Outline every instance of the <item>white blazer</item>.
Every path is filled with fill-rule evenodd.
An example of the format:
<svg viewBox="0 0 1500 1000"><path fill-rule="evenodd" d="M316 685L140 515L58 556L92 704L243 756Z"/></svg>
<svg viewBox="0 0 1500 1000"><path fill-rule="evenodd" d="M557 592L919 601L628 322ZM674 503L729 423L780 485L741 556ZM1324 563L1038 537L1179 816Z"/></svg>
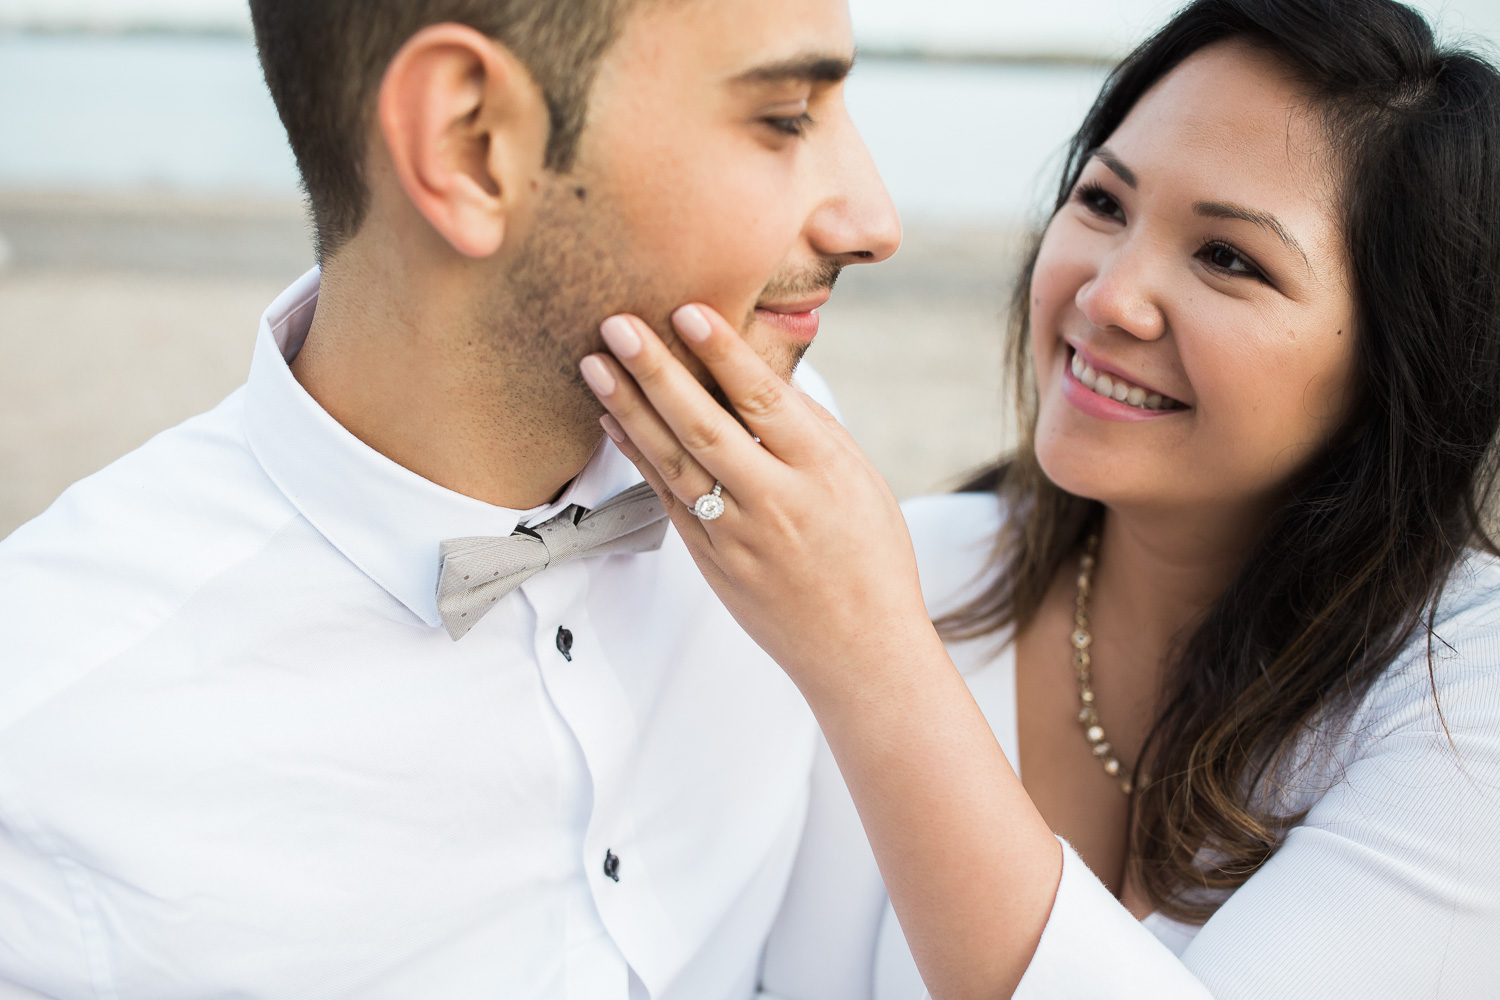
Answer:
<svg viewBox="0 0 1500 1000"><path fill-rule="evenodd" d="M1296 807L1310 810L1279 851L1200 928L1174 922L1156 914L1138 922L1068 848L1058 895L1035 956L1015 996L1021 1000L1362 998L1500 998L1500 562L1475 554L1458 567L1441 604L1430 679L1424 633L1370 690L1346 725L1314 741L1326 749L1292 791ZM919 1000L925 994L847 791L825 746L815 770L812 812L790 888L765 956L762 986L780 1000ZM929 607L935 615L959 606L981 587L1001 515L993 496L970 494L921 499L906 505ZM1014 646L1003 636L952 644L950 650L1012 764L1018 761Z"/></svg>

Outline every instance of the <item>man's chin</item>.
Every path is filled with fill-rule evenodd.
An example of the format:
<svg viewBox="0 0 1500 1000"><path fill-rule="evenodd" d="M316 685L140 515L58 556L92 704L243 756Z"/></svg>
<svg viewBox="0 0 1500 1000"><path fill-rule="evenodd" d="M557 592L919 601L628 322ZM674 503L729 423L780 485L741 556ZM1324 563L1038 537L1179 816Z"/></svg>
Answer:
<svg viewBox="0 0 1500 1000"><path fill-rule="evenodd" d="M811 343L794 343L777 346L777 357L764 358L770 367L785 381L790 383L796 370L811 347Z"/></svg>

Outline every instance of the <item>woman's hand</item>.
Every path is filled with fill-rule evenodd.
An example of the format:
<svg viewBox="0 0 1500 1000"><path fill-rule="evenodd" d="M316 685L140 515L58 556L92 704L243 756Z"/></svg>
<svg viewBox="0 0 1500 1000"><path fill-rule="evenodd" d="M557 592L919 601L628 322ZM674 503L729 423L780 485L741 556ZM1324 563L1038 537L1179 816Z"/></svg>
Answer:
<svg viewBox="0 0 1500 1000"><path fill-rule="evenodd" d="M610 413L601 421L610 435L662 497L675 524L711 585L748 633L782 665L810 698L850 692L849 669L874 669L906 653L931 649L937 638L923 605L912 547L902 513L885 481L833 417L774 373L730 324L707 306L686 305L673 316L680 339L702 361L744 423L744 427L714 399L642 320L618 315L604 323L603 334L615 357L596 355L583 360L582 373ZM724 514L711 522L701 520L691 511L696 500L714 489L716 480L723 485Z"/></svg>
<svg viewBox="0 0 1500 1000"><path fill-rule="evenodd" d="M633 317L612 317L603 327L613 358L596 354L583 360L582 372L608 410L602 425L656 489L707 579L743 627L796 681L817 717L860 813L908 942L932 996L941 1000L1009 996L1019 982L1048 918L1061 869L1061 851L1000 750L991 729L942 646L924 608L910 536L889 487L833 418L778 377L722 318L705 306L686 306L672 317L681 339L715 378L744 425L717 403L647 325ZM691 508L718 480L723 485L725 511L717 520L701 521Z"/></svg>

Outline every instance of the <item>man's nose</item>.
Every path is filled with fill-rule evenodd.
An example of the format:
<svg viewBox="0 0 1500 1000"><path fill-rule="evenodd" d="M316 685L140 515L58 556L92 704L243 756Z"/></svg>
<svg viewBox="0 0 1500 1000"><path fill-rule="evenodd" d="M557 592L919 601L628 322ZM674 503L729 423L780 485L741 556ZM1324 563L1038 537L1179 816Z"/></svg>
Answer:
<svg viewBox="0 0 1500 1000"><path fill-rule="evenodd" d="M901 245L902 228L898 212L867 148L852 123L846 121L840 140L825 161L825 197L810 220L810 238L816 251L842 264L875 263L889 259Z"/></svg>

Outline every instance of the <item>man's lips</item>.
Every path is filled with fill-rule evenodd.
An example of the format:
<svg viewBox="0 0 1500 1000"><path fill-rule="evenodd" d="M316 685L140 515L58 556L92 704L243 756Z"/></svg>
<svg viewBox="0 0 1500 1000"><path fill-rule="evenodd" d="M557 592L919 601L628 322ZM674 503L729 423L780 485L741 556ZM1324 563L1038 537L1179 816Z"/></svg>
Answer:
<svg viewBox="0 0 1500 1000"><path fill-rule="evenodd" d="M812 312L816 310L827 303L831 297L831 290L826 290L818 294L798 301L785 303L761 303L756 306L758 310L783 314L796 314Z"/></svg>
<svg viewBox="0 0 1500 1000"><path fill-rule="evenodd" d="M800 301L781 303L763 303L756 306L756 315L758 319L781 328L795 337L809 342L816 337L819 327L820 318L817 310L831 298L831 289Z"/></svg>

